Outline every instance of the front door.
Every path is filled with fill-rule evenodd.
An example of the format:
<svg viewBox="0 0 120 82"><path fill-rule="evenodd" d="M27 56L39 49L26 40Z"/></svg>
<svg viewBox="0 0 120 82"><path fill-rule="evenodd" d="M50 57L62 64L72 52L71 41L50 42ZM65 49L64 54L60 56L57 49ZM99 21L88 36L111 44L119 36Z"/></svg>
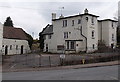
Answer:
<svg viewBox="0 0 120 82"><path fill-rule="evenodd" d="M111 48L115 47L114 46L114 44L111 44Z"/></svg>
<svg viewBox="0 0 120 82"><path fill-rule="evenodd" d="M5 55L9 54L8 53L8 46L5 46Z"/></svg>
<svg viewBox="0 0 120 82"><path fill-rule="evenodd" d="M48 52L48 44L46 44L46 52Z"/></svg>
<svg viewBox="0 0 120 82"><path fill-rule="evenodd" d="M21 47L21 54L23 54L23 44Z"/></svg>

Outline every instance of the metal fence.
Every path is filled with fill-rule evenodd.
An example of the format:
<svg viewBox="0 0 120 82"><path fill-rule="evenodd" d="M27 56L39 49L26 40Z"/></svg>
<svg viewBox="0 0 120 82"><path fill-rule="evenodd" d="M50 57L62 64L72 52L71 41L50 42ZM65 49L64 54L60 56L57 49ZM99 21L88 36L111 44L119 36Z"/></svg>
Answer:
<svg viewBox="0 0 120 82"><path fill-rule="evenodd" d="M2 56L3 58L3 68L9 69L10 68L25 68L34 67L32 68L37 67L49 67L56 66L67 65L86 64L91 63L104 62L118 60L120 59L120 50L114 50L114 51L107 53L92 53L86 54L88 53L80 54L57 54L41 53L33 53L29 54L15 55L6 56Z"/></svg>
<svg viewBox="0 0 120 82"><path fill-rule="evenodd" d="M0 50L0 65L2 65L2 50Z"/></svg>

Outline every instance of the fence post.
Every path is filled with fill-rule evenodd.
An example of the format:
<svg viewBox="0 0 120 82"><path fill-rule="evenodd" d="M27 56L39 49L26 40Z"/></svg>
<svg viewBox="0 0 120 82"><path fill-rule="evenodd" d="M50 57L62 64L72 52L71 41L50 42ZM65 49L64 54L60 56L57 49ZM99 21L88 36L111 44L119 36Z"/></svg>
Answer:
<svg viewBox="0 0 120 82"><path fill-rule="evenodd" d="M49 55L49 62L51 68L51 59Z"/></svg>
<svg viewBox="0 0 120 82"><path fill-rule="evenodd" d="M41 67L41 54L39 54L39 67Z"/></svg>
<svg viewBox="0 0 120 82"><path fill-rule="evenodd" d="M27 53L26 55L26 66L27 64Z"/></svg>

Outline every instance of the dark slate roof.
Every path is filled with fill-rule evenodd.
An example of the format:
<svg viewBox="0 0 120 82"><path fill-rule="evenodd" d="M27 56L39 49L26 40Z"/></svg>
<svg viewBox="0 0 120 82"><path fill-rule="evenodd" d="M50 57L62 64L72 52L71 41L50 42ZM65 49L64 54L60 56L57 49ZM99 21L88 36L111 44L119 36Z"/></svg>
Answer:
<svg viewBox="0 0 120 82"><path fill-rule="evenodd" d="M119 22L116 20L108 19L104 19L102 20L98 20L99 22L104 21L108 21Z"/></svg>
<svg viewBox="0 0 120 82"><path fill-rule="evenodd" d="M53 34L53 25L49 25L49 24L43 29L42 33L43 35L52 34Z"/></svg>
<svg viewBox="0 0 120 82"><path fill-rule="evenodd" d="M8 27L3 27L3 38L10 39L15 39L24 40L28 40L28 39L25 32L22 28Z"/></svg>
<svg viewBox="0 0 120 82"><path fill-rule="evenodd" d="M66 17L55 19L51 20L53 21L63 19L75 17L86 15L94 16L95 17L99 17L99 16L87 13L83 14L82 14L71 16Z"/></svg>

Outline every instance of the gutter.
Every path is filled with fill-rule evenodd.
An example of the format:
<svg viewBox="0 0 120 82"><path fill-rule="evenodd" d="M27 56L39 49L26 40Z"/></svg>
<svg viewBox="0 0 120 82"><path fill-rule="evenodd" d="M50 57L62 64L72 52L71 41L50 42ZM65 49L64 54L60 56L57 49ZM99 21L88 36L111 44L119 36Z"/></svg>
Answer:
<svg viewBox="0 0 120 82"><path fill-rule="evenodd" d="M87 51L87 37L86 36L82 34L82 25L80 31L80 32L83 37L85 38L86 42L86 53Z"/></svg>

